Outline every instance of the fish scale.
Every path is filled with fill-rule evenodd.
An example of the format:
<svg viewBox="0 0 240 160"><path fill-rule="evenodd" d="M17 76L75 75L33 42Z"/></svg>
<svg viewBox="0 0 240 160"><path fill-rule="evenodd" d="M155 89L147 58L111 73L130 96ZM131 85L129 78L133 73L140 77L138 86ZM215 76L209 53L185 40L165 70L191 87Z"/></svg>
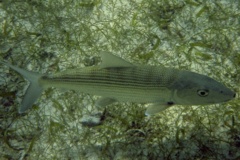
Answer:
<svg viewBox="0 0 240 160"><path fill-rule="evenodd" d="M160 95L161 97L166 96L166 91L168 90L165 86L170 85L171 81L165 81L166 78L162 76L163 74L159 68L160 67L146 66L147 67L141 66L143 67L124 67L106 68L94 67L90 69L86 72L83 68L82 71L71 72L71 74L59 74L51 76L50 77L46 76L40 79L40 85L47 87L52 87L78 90L83 92L106 97L110 97L118 100L119 101L127 102L131 99L132 102L146 102L144 103L152 102L156 102ZM149 91L146 95L146 88ZM163 92L159 92L160 89Z"/></svg>

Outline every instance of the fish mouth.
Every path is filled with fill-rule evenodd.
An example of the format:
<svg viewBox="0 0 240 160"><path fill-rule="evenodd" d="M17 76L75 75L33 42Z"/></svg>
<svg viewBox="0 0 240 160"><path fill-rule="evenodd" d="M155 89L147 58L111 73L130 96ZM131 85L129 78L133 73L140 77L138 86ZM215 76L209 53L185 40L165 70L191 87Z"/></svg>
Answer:
<svg viewBox="0 0 240 160"><path fill-rule="evenodd" d="M223 101L226 102L227 102L235 98L236 96L236 92L235 94L234 92L232 97L225 100Z"/></svg>

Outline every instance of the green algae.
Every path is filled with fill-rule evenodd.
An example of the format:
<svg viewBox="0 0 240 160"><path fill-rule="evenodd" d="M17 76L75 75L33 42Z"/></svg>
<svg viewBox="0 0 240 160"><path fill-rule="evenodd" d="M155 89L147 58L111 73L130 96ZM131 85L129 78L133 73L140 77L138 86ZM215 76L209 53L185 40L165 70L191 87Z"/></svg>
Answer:
<svg viewBox="0 0 240 160"><path fill-rule="evenodd" d="M69 68L89 66L99 63L99 52L104 51L110 51L134 63L157 65L193 70L219 80L237 92L239 92L240 77L239 29L239 1L195 1L191 0L179 1L173 0L169 1L163 0L138 1L110 0L75 1L63 0L58 3L51 1L27 0L14 1L10 0L0 2L1 23L0 28L0 57L20 67L43 73L52 73ZM11 70L1 66L0 119L0 142L1 146L0 154L2 159L239 159L240 135L239 97L229 103L210 106L175 106L153 117L144 117L145 109L144 105L118 103L102 109L96 109L94 105L97 97L72 91L59 91L55 89L48 89L42 96L30 112L20 115L16 112L23 96L23 88L27 83ZM82 126L80 118L86 115L93 115L99 112L105 117L101 124L94 127Z"/></svg>

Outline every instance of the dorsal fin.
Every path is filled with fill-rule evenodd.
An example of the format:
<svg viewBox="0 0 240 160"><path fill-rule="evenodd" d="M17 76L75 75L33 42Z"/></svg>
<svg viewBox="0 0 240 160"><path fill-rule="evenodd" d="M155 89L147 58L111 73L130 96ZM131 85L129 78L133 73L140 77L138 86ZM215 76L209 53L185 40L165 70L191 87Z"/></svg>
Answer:
<svg viewBox="0 0 240 160"><path fill-rule="evenodd" d="M101 68L117 67L133 67L134 65L129 62L126 61L119 57L114 55L109 52L101 52L102 63L100 65Z"/></svg>

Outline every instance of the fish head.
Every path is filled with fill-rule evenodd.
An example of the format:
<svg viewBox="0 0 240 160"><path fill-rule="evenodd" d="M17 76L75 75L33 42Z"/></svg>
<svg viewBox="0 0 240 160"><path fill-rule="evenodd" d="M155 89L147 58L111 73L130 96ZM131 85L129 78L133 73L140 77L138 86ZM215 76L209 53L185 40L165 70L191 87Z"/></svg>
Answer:
<svg viewBox="0 0 240 160"><path fill-rule="evenodd" d="M175 104L186 105L196 105L213 104L225 102L230 100L234 98L236 94L231 90L225 86L221 83L207 76L187 71L182 71L180 75L178 80L175 81L172 90L174 90L174 98Z"/></svg>

